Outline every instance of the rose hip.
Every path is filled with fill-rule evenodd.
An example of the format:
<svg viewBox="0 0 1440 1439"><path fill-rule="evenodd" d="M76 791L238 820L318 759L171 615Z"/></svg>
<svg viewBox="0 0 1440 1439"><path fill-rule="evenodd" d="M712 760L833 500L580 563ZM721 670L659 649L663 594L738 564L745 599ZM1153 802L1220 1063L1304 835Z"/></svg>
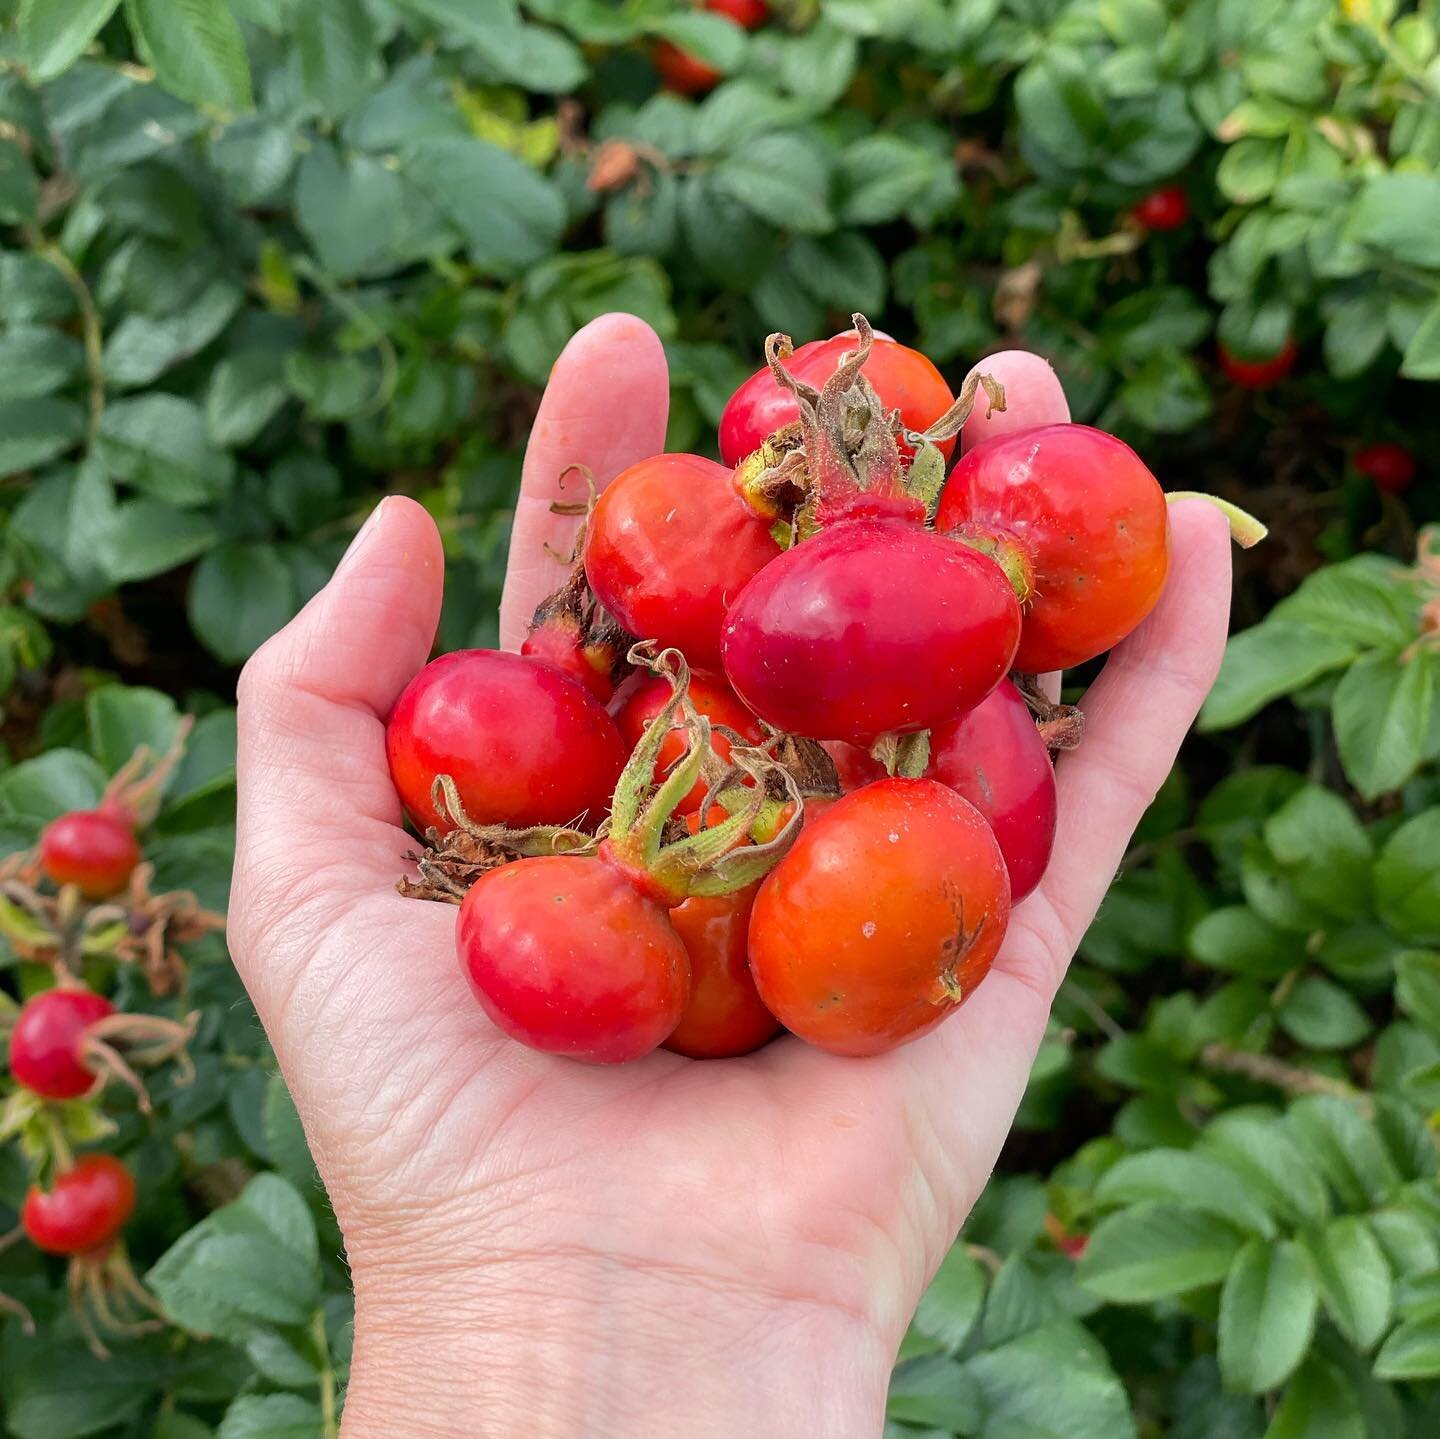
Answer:
<svg viewBox="0 0 1440 1439"><path fill-rule="evenodd" d="M542 662L498 651L465 649L439 657L419 672L402 693L387 723L386 744L392 780L406 809L420 827L450 828L456 817L442 818L433 803L432 788L437 775L451 775L470 819L479 824L503 823L518 828L544 824L597 823L606 812L611 791L625 761L625 748L612 717L580 683Z"/></svg>
<svg viewBox="0 0 1440 1439"><path fill-rule="evenodd" d="M87 900L107 899L123 890L142 857L132 817L119 808L103 806L99 809L66 813L48 824L42 832L39 845L40 864L45 874L56 886L75 885Z"/></svg>
<svg viewBox="0 0 1440 1439"><path fill-rule="evenodd" d="M82 1096L95 1084L97 1076L86 1063L82 1048L88 1028L116 1011L108 999L87 989L54 988L35 995L22 1006L9 1040L9 1067L14 1080L46 1099L65 1100Z"/></svg>
<svg viewBox="0 0 1440 1439"><path fill-rule="evenodd" d="M27 1192L21 1212L22 1228L33 1244L46 1252L63 1255L87 1255L107 1248L118 1236L135 1208L136 1190L132 1175L121 1161L107 1153L84 1155L71 1168L57 1175L48 1191L34 1186Z"/></svg>

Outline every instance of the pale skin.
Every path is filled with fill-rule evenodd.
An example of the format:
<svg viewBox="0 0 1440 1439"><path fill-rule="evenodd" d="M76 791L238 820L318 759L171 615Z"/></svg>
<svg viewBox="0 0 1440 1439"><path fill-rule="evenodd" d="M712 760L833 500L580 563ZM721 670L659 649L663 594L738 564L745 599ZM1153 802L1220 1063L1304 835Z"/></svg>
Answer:
<svg viewBox="0 0 1440 1439"><path fill-rule="evenodd" d="M403 685L429 658L441 602L444 557L434 524L420 505L396 496L378 506L325 589L248 664L240 685L239 827L230 947L280 1061L344 1233L356 1291L356 1339L343 1439L528 1436L877 1439L895 1351L921 1294L987 1179L1018 1106L1057 986L1217 671L1229 618L1230 558L1226 521L1202 501L1172 505L1172 569L1162 601L1086 694L1087 738L1058 764L1060 819L1056 856L1041 889L1017 907L997 966L967 1004L931 1035L878 1059L838 1060L785 1038L744 1059L697 1063L663 1052L621 1068L590 1068L523 1049L489 1026L454 961L452 907L400 898L393 889L409 840L384 761L384 718ZM566 465L585 463L599 484L663 447L668 392L663 352L649 328L629 316L606 316L580 331L555 367L527 454L502 615L502 642L516 647L534 605L556 581L575 521L549 513ZM1063 397L1031 357L986 362L1007 389L1011 425L1028 402L1034 424L1065 418Z"/></svg>

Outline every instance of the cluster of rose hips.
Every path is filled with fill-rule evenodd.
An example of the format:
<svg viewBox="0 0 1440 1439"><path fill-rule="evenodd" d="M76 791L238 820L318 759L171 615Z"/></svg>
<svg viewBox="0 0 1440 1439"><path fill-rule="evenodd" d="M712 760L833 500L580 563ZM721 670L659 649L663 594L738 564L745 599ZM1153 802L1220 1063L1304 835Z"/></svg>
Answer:
<svg viewBox="0 0 1440 1439"><path fill-rule="evenodd" d="M1003 410L1003 392L977 375L957 399L924 355L874 333L858 314L853 333L799 347L772 335L765 366L729 400L719 428L721 463L688 454L657 455L622 472L591 507L571 580L540 608L521 654L467 650L433 660L403 691L387 724L389 767L402 804L431 842L403 892L459 903L458 956L482 1007L503 1031L537 1049L599 1063L635 1059L660 1046L697 1058L746 1054L783 1029L836 1055L878 1054L934 1028L975 991L1001 947L1012 903L1040 883L1055 839L1056 791L1049 749L1074 744L1079 716L1047 701L1037 676L1084 663L1126 637L1150 612L1167 577L1167 499L1141 459L1119 439L1078 423L1001 431L948 462L977 396Z"/></svg>
<svg viewBox="0 0 1440 1439"><path fill-rule="evenodd" d="M124 1013L80 977L86 965L102 959L137 962L157 992L169 992L182 970L173 945L221 924L185 894L153 895L136 830L153 817L163 783L179 755L188 722L170 752L156 765L143 749L116 775L97 809L65 813L45 827L35 852L16 856L0 868L0 927L22 959L48 967L55 983L31 995L8 1019L8 1068L16 1087L5 1108L6 1134L18 1133L38 1173L22 1204L19 1226L0 1246L24 1237L42 1251L67 1258L73 1309L95 1353L106 1354L97 1327L128 1334L159 1328L164 1318L128 1263L120 1236L136 1204L136 1183L124 1161L107 1152L73 1153L71 1131L90 1137L108 1126L86 1103L117 1078L133 1090L142 1113L150 1110L148 1095L135 1069L173 1059L188 1073L186 1049L198 1016L173 1021L156 1015Z"/></svg>

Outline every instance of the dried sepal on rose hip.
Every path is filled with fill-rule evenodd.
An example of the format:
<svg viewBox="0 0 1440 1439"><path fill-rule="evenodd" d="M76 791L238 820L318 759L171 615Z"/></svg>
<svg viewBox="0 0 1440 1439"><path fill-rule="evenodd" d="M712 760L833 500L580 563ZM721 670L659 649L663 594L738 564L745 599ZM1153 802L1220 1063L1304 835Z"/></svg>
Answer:
<svg viewBox="0 0 1440 1439"><path fill-rule="evenodd" d="M691 965L687 948L668 915L692 896L718 897L743 890L761 878L791 844L800 822L798 792L790 819L765 843L752 843L752 828L772 798L766 785L775 763L759 751L733 746L730 764L750 777L749 785L727 784L721 793L726 817L689 835L674 813L700 777L711 750L709 721L685 701L689 670L680 654L666 650L653 663L671 679L673 695L642 736L616 787L608 829L592 855L564 854L519 859L483 873L466 894L457 919L457 952L481 1006L501 1030L535 1049L600 1064L638 1059L658 1047L679 1024L690 995ZM656 775L661 749L678 721L689 736L685 754L665 774Z"/></svg>
<svg viewBox="0 0 1440 1439"><path fill-rule="evenodd" d="M142 1112L150 1112L150 1099L135 1067L150 1067L174 1059L179 1069L177 1083L187 1082L194 1072L186 1050L198 1023L198 1010L179 1021L153 1015L119 1012L107 998L83 987L62 985L30 997L15 1016L9 1037L9 1069L16 1082L41 1099L63 1101L97 1094L110 1079L118 1079L132 1089Z"/></svg>
<svg viewBox="0 0 1440 1439"><path fill-rule="evenodd" d="M981 701L1008 671L1019 639L1022 618L1017 595L1001 569L986 556L927 530L925 503L909 493L894 426L860 373L871 342L869 325L857 314L857 345L817 392L800 384L777 363L776 378L792 386L802 419L805 500L801 532L816 530L760 571L735 598L725 618L723 653L726 677L740 698L770 726L809 737L871 745L887 734L912 734L949 721Z"/></svg>
<svg viewBox="0 0 1440 1439"><path fill-rule="evenodd" d="M28 1240L43 1252L68 1258L67 1286L73 1315L93 1354L102 1359L110 1357L101 1335L102 1331L132 1338L164 1329L168 1320L159 1304L137 1279L120 1236L136 1205L136 1185L127 1165L111 1154L93 1153L74 1158L62 1141L53 1157L50 1181L31 1185L22 1206L20 1228Z"/></svg>

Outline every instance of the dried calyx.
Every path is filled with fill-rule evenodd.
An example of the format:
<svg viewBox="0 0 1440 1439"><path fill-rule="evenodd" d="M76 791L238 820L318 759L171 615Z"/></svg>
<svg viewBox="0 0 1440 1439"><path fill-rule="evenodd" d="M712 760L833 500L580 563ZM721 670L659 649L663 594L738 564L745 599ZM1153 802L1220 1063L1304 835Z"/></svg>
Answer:
<svg viewBox="0 0 1440 1439"><path fill-rule="evenodd" d="M944 480L944 459L938 446L956 437L973 410L977 395L984 391L991 411L1006 407L1002 388L989 375L973 374L949 410L924 432L906 431L896 411L888 411L862 371L873 345L873 332L864 315L852 316L857 342L819 389L794 376L784 363L793 353L791 338L777 332L766 339L766 360L777 383L794 396L801 419L775 434L737 470L737 483L757 513L789 522L790 538L800 538L866 503L923 519L935 502ZM908 462L901 440L916 453Z"/></svg>

